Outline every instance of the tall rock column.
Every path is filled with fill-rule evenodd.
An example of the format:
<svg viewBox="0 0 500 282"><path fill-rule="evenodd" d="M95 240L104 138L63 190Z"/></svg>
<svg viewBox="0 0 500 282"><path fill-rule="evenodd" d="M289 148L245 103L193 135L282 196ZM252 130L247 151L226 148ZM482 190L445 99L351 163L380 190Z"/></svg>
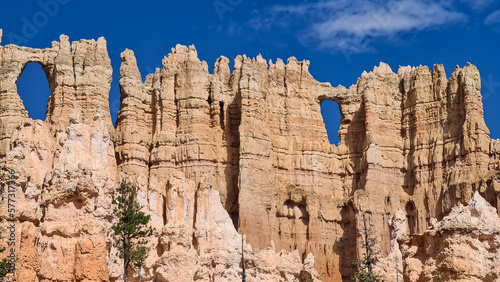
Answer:
<svg viewBox="0 0 500 282"><path fill-rule="evenodd" d="M239 79L239 88L241 99L241 123L239 128L240 136L239 181L239 225L238 230L244 234L248 234L254 244L260 247L271 240L271 214L276 205L275 200L276 189L271 157L272 147L271 140L270 123L268 122L269 108L266 102L267 65L264 60L257 60L256 64L249 57L237 57L234 68L242 68Z"/></svg>
<svg viewBox="0 0 500 282"><path fill-rule="evenodd" d="M49 85L51 89L51 95L48 102L48 108L46 121L51 123L58 129L65 129L69 124L71 119L75 119L82 123L91 123L96 114L103 115L110 133L114 131L111 121L109 106L109 94L112 78L112 70L110 66L111 62L107 52L107 45L105 39L101 37L97 41L91 40L81 40L70 45L68 36L61 35L60 42L53 42L52 48L58 51L52 57L52 61L45 64L44 69L49 80Z"/></svg>
<svg viewBox="0 0 500 282"><path fill-rule="evenodd" d="M119 81L121 96L121 101L120 110L116 124L115 150L117 156L118 170L139 183L144 187L148 184L149 171L150 151L152 146L153 118L153 100L146 86L142 81L141 75L139 71L134 53L130 50L126 50L121 54L120 81Z"/></svg>
<svg viewBox="0 0 500 282"><path fill-rule="evenodd" d="M1 157L2 169L11 176L12 195L15 199L15 211L8 213L7 201L3 201L0 210L0 218L10 220L9 224L15 226L16 281L109 281L109 266L113 267L113 260L108 258L109 250L106 243L109 235L111 198L116 180L116 163L112 139L113 131L109 110L108 101L112 70L104 38L75 42L70 46L68 36L61 35L59 42L52 42L52 48L34 49L12 45L0 47L0 102L0 135L2 139ZM45 71L51 91L47 109L47 121L29 119L16 88L17 80L29 62L39 63Z"/></svg>
<svg viewBox="0 0 500 282"><path fill-rule="evenodd" d="M363 98L363 105L365 116L365 123L366 137L363 142L363 157L358 176L355 177L359 184L358 189L354 194L354 203L359 212L366 214L370 231L375 238L385 238L379 242L380 249L385 256L389 251L389 217L394 211L394 207L399 208L399 196L395 196L392 200L390 194L397 195L403 193L402 189L403 183L403 140L401 134L401 95L399 91L399 84L398 75L394 74L388 65L381 63L379 67L375 67L372 73L363 73L357 83L357 90ZM357 223L358 230L362 230L364 223L360 214ZM360 237L357 244L358 254L363 253L362 247L362 238Z"/></svg>

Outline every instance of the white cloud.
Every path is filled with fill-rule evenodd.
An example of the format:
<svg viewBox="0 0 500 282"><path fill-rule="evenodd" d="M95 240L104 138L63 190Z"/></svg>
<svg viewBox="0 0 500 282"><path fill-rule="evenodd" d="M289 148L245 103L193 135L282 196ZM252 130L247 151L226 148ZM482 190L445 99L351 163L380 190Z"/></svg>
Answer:
<svg viewBox="0 0 500 282"><path fill-rule="evenodd" d="M500 10L497 10L489 15L485 20L485 24L488 25L496 25L500 24Z"/></svg>
<svg viewBox="0 0 500 282"><path fill-rule="evenodd" d="M490 5L495 1L493 0L460 0L460 2L469 4L472 9L477 10L482 10Z"/></svg>
<svg viewBox="0 0 500 282"><path fill-rule="evenodd" d="M270 8L268 13L255 18L252 22L252 26L257 29L262 29L268 27L305 26L299 33L300 40L306 45L316 45L323 49L327 49L336 52L359 53L373 49L368 44L373 40L390 40L395 38L399 35L426 30L449 24L467 20L467 15L452 10L451 5L445 1L438 2L426 0L422 1L416 0L380 1L356 0L321 0L318 2L297 4L299 5L277 5Z"/></svg>

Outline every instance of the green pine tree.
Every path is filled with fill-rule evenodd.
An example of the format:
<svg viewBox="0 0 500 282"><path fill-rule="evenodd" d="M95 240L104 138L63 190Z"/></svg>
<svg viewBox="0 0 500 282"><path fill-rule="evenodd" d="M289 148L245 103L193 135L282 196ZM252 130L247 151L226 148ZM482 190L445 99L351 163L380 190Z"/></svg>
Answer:
<svg viewBox="0 0 500 282"><path fill-rule="evenodd" d="M364 228L363 232L364 238L363 248L365 249L365 254L363 258L359 260L352 262L358 267L358 271L355 274L354 278L358 281L363 282L379 282L383 281L379 275L374 274L373 267L375 266L376 260L375 254L373 250L374 241L370 238L369 234L369 230L367 228L365 215L363 212L363 220Z"/></svg>
<svg viewBox="0 0 500 282"><path fill-rule="evenodd" d="M5 258L0 261L0 279L5 277L11 270L12 266L9 260L10 259ZM0 253L3 253L6 249L6 247L2 247L1 249L0 247ZM1 233L0 235L1 237ZM1 281L3 281L2 279Z"/></svg>
<svg viewBox="0 0 500 282"><path fill-rule="evenodd" d="M6 276L9 272L11 269L11 265L8 259L6 258L5 258L1 261L0 262L0 278L2 278ZM2 253L5 251L5 247L4 246L1 250L0 248L0 253Z"/></svg>
<svg viewBox="0 0 500 282"><path fill-rule="evenodd" d="M110 228L114 231L113 246L117 248L119 258L123 259L124 275L124 281L128 282L128 273L133 266L136 267L139 275L139 282L141 279L141 270L144 264L148 251L146 246L148 239L153 233L153 229L148 226L150 220L150 216L143 213L134 198L134 187L130 182L122 181L113 198L112 202L114 206L113 214L119 220Z"/></svg>
<svg viewBox="0 0 500 282"><path fill-rule="evenodd" d="M7 258L5 258L0 261L0 278L2 278L6 276L11 270L12 266L10 262ZM5 185L5 173L1 172L0 175L0 194L4 195L3 194ZM6 249L6 247L2 247L1 249L0 247L0 253L3 253ZM1 238L1 234L0 232L0 236Z"/></svg>

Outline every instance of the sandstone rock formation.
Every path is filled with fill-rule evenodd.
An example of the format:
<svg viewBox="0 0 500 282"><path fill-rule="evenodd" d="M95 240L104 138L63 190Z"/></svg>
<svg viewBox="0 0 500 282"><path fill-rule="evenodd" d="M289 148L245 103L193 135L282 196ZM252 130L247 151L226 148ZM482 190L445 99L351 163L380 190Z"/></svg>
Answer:
<svg viewBox="0 0 500 282"><path fill-rule="evenodd" d="M319 216L320 195L312 194L306 199L307 192L313 188L325 192L331 200L331 191L321 189L328 179L320 173L304 169L313 162L324 169L329 165L323 163L334 147L329 145L320 112L319 101L310 99L313 92L324 92L332 88L314 81L310 75L305 78L305 93L301 93L300 74L307 75L307 63L300 63L290 58L288 67L280 60L268 69L266 62L260 57L253 61L245 56L236 58L234 72L230 74L227 59L223 57L216 62L214 75L209 74L207 64L198 60L195 48L178 45L163 61L163 67L147 77L143 84L132 52L128 50L123 53L120 81L123 98L116 125L117 138L116 145L118 170L132 177L136 176L144 197L155 203L150 209L157 223L162 221L165 193L169 175L179 170L196 182L204 180L220 192L223 203L239 232L247 235L249 243L263 249L273 240L278 249L298 250L303 260L309 252L314 252L311 246L322 251L316 253L324 263L324 245L313 243L331 231L325 228L322 235L308 232L311 208L317 209L314 213ZM313 148L325 148L325 153L316 153ZM290 170L297 171L297 175L285 173ZM318 141L316 132L320 132L323 137ZM272 164L280 160L279 168ZM268 104L266 98L275 100ZM302 182L310 184L301 188ZM314 201L308 209L308 201Z"/></svg>
<svg viewBox="0 0 500 282"><path fill-rule="evenodd" d="M362 75L350 89L316 81L308 72L309 61L298 62L295 58L267 62L260 56L254 59L238 55L232 73L224 56L216 61L213 75L209 73L207 63L198 59L196 48L178 45L163 59L161 67L143 81L133 52L127 49L121 54L120 85L122 100L115 128L111 125L108 101L111 77L111 68L104 39L73 42L61 35L60 41L43 50L9 45L0 47L0 156L6 170L13 167L17 173L19 207L15 218L18 222L19 258L24 260L18 274L30 281L117 281L121 268L113 250L106 244L112 219L110 209L111 196L120 178L128 178L138 186L138 201L152 217L152 224L156 229L145 271L147 280L157 275L166 281L210 280L233 281L240 275L238 234L245 234L250 276L257 280L277 281L316 275L323 281L351 280L355 270L352 262L363 254L360 242L361 213L365 213L381 259L380 271L390 279L390 271L396 267L410 280L398 239L424 232L434 218L441 220L457 205L467 203L477 191L498 210L500 187L496 174L500 169L500 140L491 140L483 118L479 73L475 66L457 67L448 80L442 65L435 65L432 71L425 67L401 67L396 74L385 63ZM28 62L39 62L45 71L51 90L45 122L30 120L16 89L16 82ZM329 144L320 109L323 100L338 102L341 115L338 146ZM6 208L1 206L1 219L7 219Z"/></svg>
<svg viewBox="0 0 500 282"><path fill-rule="evenodd" d="M224 205L241 233L247 234L249 242L258 247L266 247L272 239L279 249L298 250L304 258L309 251L315 255L316 267L323 279L350 279L355 270L351 262L362 253L356 232L360 224L358 214L362 211L369 214L369 221L375 237L380 238L379 247L383 257L391 252L390 220L397 210L404 211L411 234L423 232L432 217L442 218L458 203L466 203L477 189L496 206L498 191L487 181L489 173L498 169L498 141L490 141L482 115L479 73L470 63L463 69L457 67L449 80L440 64L430 73L427 67L401 67L397 75L384 63L369 73L364 73L355 85L347 89L341 86L336 88L315 81L307 71L308 63L289 58L287 66L280 59L274 64L260 58L236 57L234 71L229 73L228 60L223 57L216 62L214 74L210 75L206 64L198 59L194 47L177 46L163 61L163 67L147 77L143 84L132 51L122 53L121 87L124 98L117 122L118 169L129 175L151 175L145 191L155 197L167 181L165 177L176 171L183 171L188 178L197 181L205 177L221 194ZM341 113L340 142L337 147L328 143L320 112L320 102L327 99L338 101ZM161 214L160 204L152 213ZM134 130L129 132L122 130L133 125Z"/></svg>
<svg viewBox="0 0 500 282"><path fill-rule="evenodd" d="M16 83L28 63L33 62L39 63L47 76L51 93L47 106L47 121L58 130L65 130L73 119L81 123L91 123L96 114L103 116L109 132L113 132L109 107L108 97L112 75L112 70L107 50L105 38L100 38L96 40L83 40L70 44L68 37L62 35L59 42L52 42L52 48L42 49L34 49L12 45L3 46L0 52L1 64L0 73L2 78L0 106L2 110L1 116L0 155L4 155L9 149L9 138L22 119L28 116L21 99L17 94L17 88Z"/></svg>
<svg viewBox="0 0 500 282"><path fill-rule="evenodd" d="M202 182L197 187L194 181L187 180L182 173L173 173L168 182L166 215L166 224L155 225L159 232L151 247L157 251L150 254L146 263L146 274L150 277L156 277L163 281L241 281L241 236L236 231L228 214L221 204L218 191ZM284 250L276 254L273 242L264 250L253 249L249 244L245 244L245 260L247 281L294 281L298 278L317 278L318 274L314 269L314 257L310 254L303 263L298 251L288 252Z"/></svg>
<svg viewBox="0 0 500 282"><path fill-rule="evenodd" d="M478 194L477 190L467 206L460 205L452 209L451 213L438 222L436 222L423 234L407 237L402 240L405 260L405 281L430 281L438 276L444 281L498 281L500 277L500 255L498 251L500 242L500 219L495 209Z"/></svg>
<svg viewBox="0 0 500 282"><path fill-rule="evenodd" d="M14 222L15 228L15 252L17 256L17 281L109 281L107 265L109 251L106 245L110 221L110 206L117 172L112 137L113 130L108 104L108 100L112 71L104 39L75 41L70 45L68 37L61 35L60 42L52 42L52 49L33 49L11 45L0 46L0 134L1 142L0 153L3 171L8 175L13 170L13 197L14 213L7 212L12 208L6 198L12 198L6 186L0 212L4 228ZM16 89L16 82L28 62L38 62L46 73L51 92L47 107L47 121L30 120Z"/></svg>
<svg viewBox="0 0 500 282"><path fill-rule="evenodd" d="M4 184L4 193L0 208L0 216L4 230L14 224L13 232L6 238L14 238L15 246L17 281L119 281L122 274L120 262L116 256L116 250L110 247L110 227L112 223L111 199L120 178L131 178L126 174L118 175L108 100L112 72L104 38L74 42L70 45L67 36L61 36L60 41L52 44L52 48L41 50L10 45L0 48L0 119L3 146L0 151L3 173L14 180ZM145 281L151 281L155 276L165 281L240 281L241 242L229 216L222 206L217 191L204 184L187 179L181 172L174 172L168 176L168 185L161 192L165 197L155 198L152 192L146 197L140 193L138 201L148 209L163 207L164 217L153 212L153 225L157 230L150 242L151 252L147 261ZM318 278L312 254L303 261L298 252L275 251L275 247L259 250L245 244L248 281L291 281L299 277ZM16 90L16 82L28 62L40 63L47 74L51 91L45 121L30 119ZM7 198L15 198L13 213ZM123 129L122 134L130 129Z"/></svg>

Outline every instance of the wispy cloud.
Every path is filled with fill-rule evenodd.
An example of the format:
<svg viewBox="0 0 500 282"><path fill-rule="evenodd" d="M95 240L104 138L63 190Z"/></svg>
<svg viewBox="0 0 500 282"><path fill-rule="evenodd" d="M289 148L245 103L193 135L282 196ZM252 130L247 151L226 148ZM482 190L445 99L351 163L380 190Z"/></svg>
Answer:
<svg viewBox="0 0 500 282"><path fill-rule="evenodd" d="M469 4L472 9L477 10L482 10L487 7L493 4L494 0L460 0L460 2Z"/></svg>
<svg viewBox="0 0 500 282"><path fill-rule="evenodd" d="M489 15L485 20L485 24L488 25L494 26L496 25L500 25L500 10L497 10Z"/></svg>
<svg viewBox="0 0 500 282"><path fill-rule="evenodd" d="M352 53L366 52L372 49L369 43L375 40L391 40L402 34L417 32L467 20L467 15L453 10L449 1L442 1L438 2L426 0L422 1L416 0L381 1L355 0L321 0L317 2L292 5L276 5L269 8L267 13L261 13L252 20L250 24L256 29L263 30L274 27L289 28L300 28L298 37L306 45L312 45L335 52Z"/></svg>

